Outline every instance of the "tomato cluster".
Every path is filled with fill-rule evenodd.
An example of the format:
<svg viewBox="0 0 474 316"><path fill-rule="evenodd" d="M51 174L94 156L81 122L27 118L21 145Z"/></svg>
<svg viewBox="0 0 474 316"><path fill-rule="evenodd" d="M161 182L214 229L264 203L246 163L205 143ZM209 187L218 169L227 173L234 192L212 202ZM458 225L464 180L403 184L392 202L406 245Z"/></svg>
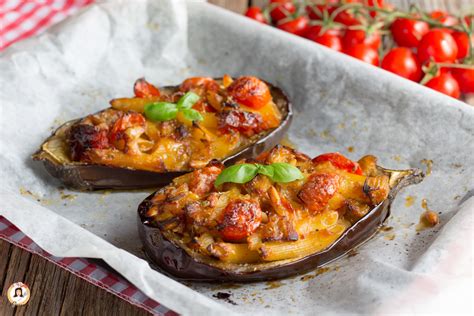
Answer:
<svg viewBox="0 0 474 316"><path fill-rule="evenodd" d="M251 7L246 11L246 16L262 23L272 25L282 30L302 37L384 69L405 78L421 84L455 98L460 98L462 94L474 93L474 30L473 15L458 17L439 10L428 13L423 12L415 7L409 12L403 12L395 9L391 4L384 0L270 0L268 6L262 9L258 7Z"/></svg>

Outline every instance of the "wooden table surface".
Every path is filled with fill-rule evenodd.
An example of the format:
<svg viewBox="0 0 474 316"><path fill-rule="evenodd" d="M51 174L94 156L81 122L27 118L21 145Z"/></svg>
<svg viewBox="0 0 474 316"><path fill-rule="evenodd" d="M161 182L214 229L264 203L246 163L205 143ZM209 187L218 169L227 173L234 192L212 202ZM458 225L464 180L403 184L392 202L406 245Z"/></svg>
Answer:
<svg viewBox="0 0 474 316"><path fill-rule="evenodd" d="M0 284L2 291L0 298L0 315L116 315L147 315L147 312L122 300L116 296L87 282L40 257L29 253L0 239ZM408 8L411 3L416 3L425 10L444 9L456 13L473 5L472 0L396 0L388 1L402 8ZM24 306L13 307L6 298L6 291L11 284L19 281L27 283L30 287L32 295L29 302ZM210 0L208 1L238 13L243 13L249 5L263 5L268 0Z"/></svg>

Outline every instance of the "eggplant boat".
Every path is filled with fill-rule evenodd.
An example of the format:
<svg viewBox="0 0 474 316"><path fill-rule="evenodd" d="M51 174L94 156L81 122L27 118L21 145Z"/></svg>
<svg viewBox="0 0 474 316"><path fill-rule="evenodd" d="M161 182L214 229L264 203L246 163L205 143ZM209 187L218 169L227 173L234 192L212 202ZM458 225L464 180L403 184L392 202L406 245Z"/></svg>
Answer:
<svg viewBox="0 0 474 316"><path fill-rule="evenodd" d="M212 162L203 168L176 178L167 186L163 187L143 201L138 207L138 225L145 252L154 267L183 280L229 282L245 282L277 279L308 272L345 254L371 237L388 216L390 205L396 194L402 187L422 181L424 175L419 169L396 171L379 167L374 156L365 156L356 163L338 153L323 154L313 159L293 149L279 145L253 159L243 159L226 169L220 162Z"/></svg>
<svg viewBox="0 0 474 316"><path fill-rule="evenodd" d="M203 77L188 78L178 86L158 88L143 79L137 80L134 86L134 97L113 99L110 103L111 107L97 113L63 124L42 145L39 151L33 155L33 159L42 161L51 175L58 178L68 187L85 190L102 189L133 189L157 186L167 184L175 177L205 166L211 161L216 159L224 163L229 163L239 158L255 156L277 144L288 128L292 117L291 104L282 90L255 77L245 76L234 79L226 75L219 79Z"/></svg>

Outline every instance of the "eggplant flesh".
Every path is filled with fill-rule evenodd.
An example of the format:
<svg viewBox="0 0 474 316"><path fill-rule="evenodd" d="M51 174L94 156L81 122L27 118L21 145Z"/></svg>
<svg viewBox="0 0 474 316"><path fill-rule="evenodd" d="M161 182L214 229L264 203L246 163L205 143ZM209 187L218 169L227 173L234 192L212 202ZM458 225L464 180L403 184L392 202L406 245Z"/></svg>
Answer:
<svg viewBox="0 0 474 316"><path fill-rule="evenodd" d="M33 160L42 161L46 169L53 177L57 178L68 188L79 190L124 189L135 189L155 187L167 184L176 177L192 171L188 170L168 172L158 172L87 163L74 161L70 159L66 137L68 131L73 124L81 119L76 119L63 124L43 143L38 151L32 156ZM241 148L221 161L225 164L230 164L240 159L254 157L278 144L289 128L293 116L292 105L283 90L267 82L274 102L282 115L281 123L277 128L266 131L254 136L251 144ZM160 87L161 91L170 92L177 90L179 86ZM216 78L215 81L221 81L221 78Z"/></svg>
<svg viewBox="0 0 474 316"><path fill-rule="evenodd" d="M143 201L138 208L138 225L139 235L144 247L145 253L150 260L153 268L166 273L180 280L208 282L246 282L265 281L284 278L305 273L322 266L344 255L373 236L390 214L390 207L397 193L404 187L421 182L425 176L419 169L397 170L391 170L378 167L380 171L389 176L390 190L388 198L373 208L364 216L344 231L341 236L325 249L319 252L303 257L269 262L250 264L240 264L226 263L198 253L190 249L175 235L151 224L146 218L146 212L151 205L151 199L153 194Z"/></svg>

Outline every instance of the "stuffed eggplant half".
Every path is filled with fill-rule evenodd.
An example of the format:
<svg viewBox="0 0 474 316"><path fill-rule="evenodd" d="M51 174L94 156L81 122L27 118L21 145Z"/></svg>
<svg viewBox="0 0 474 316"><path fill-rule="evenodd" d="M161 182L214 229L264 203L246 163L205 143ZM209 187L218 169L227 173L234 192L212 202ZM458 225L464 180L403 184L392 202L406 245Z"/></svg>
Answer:
<svg viewBox="0 0 474 316"><path fill-rule="evenodd" d="M212 160L229 162L238 158L255 156L277 144L289 126L292 114L291 104L282 90L255 77L247 76L234 79L227 75L219 79L196 77L187 79L179 86L158 88L143 79L137 80L134 86L134 97L113 99L109 108L81 119L68 122L59 127L32 158L43 161L47 170L69 187L86 190L111 188L124 189L150 187L169 183L176 176L205 166Z"/></svg>
<svg viewBox="0 0 474 316"><path fill-rule="evenodd" d="M372 236L388 216L390 204L398 190L407 185L420 182L424 175L417 169L398 171L385 169L377 166L375 156L365 156L356 163L337 153L324 154L312 159L301 153L283 146L276 146L271 150L260 155L255 159L240 160L235 165L225 168L220 162L212 162L203 168L176 178L167 186L160 189L141 203L138 209L138 219L139 233L146 253L156 267L182 279L208 281L225 281L244 282L276 279L303 273L316 268L346 253Z"/></svg>

